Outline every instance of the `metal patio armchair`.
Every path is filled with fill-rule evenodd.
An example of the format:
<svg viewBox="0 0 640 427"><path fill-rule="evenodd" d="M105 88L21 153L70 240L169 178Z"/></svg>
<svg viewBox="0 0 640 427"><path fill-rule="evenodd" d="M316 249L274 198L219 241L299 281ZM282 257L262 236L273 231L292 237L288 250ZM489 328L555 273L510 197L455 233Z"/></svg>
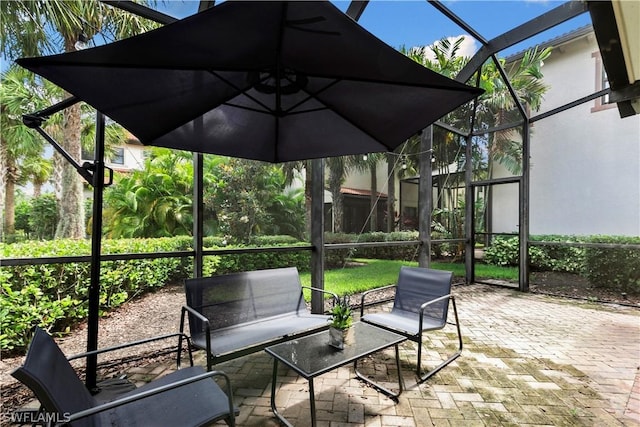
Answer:
<svg viewBox="0 0 640 427"><path fill-rule="evenodd" d="M371 290L362 294L360 314L361 321L398 333L417 343L418 347L416 372L420 383L425 381L461 355L463 344L455 300L451 292L453 273L444 271L425 268L405 266L401 268L397 284ZM459 344L458 350L439 365L423 375L421 365L423 333L444 328L448 323L449 300L453 309ZM390 312L364 314L365 298L372 293L391 288L396 288L393 306Z"/></svg>
<svg viewBox="0 0 640 427"><path fill-rule="evenodd" d="M206 372L203 367L193 366L181 369L117 397L111 401L100 403L88 390L77 375L74 369L50 335L36 326L24 364L10 374L31 389L41 404L40 414L53 425L92 426L205 426L222 419L230 426L235 426L235 416L238 412L233 405L230 379L221 371ZM225 391L214 381L213 376L224 379Z"/></svg>

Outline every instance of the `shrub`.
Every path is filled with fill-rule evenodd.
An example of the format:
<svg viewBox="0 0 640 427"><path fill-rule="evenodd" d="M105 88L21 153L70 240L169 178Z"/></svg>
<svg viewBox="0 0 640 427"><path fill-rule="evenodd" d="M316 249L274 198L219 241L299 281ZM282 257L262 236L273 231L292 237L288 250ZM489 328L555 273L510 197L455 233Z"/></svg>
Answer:
<svg viewBox="0 0 640 427"><path fill-rule="evenodd" d="M585 253L585 275L594 286L609 288L617 291L638 294L640 294L640 249L610 248L587 247ZM636 237L606 236L593 236L589 239L589 243L631 244L640 245L640 238Z"/></svg>
<svg viewBox="0 0 640 427"><path fill-rule="evenodd" d="M546 245L542 246L529 246L530 268L537 271L551 271L566 272L578 274L582 272L584 264L584 248L561 245ZM517 266L519 261L519 237L508 237L510 238L499 237L494 240L489 247L485 249L484 257L484 261L489 264L504 266ZM573 236L540 235L531 237L531 241L560 242L579 242L584 240Z"/></svg>
<svg viewBox="0 0 640 427"><path fill-rule="evenodd" d="M50 240L54 238L58 217L57 202L54 195L51 193L46 193L32 200L32 210L29 219L29 227L32 231L36 239L45 240Z"/></svg>
<svg viewBox="0 0 640 427"><path fill-rule="evenodd" d="M325 264L326 268L340 268L344 266L348 259L352 258L354 253L354 249L330 249L325 251ZM325 244L353 243L357 237L351 234L337 233L325 233Z"/></svg>
<svg viewBox="0 0 640 427"><path fill-rule="evenodd" d="M354 256L360 258L399 260L416 260L417 250L417 245L409 245L405 246L396 246L361 248L357 249ZM366 233L359 236L358 242L385 242L398 241L417 242L418 236L418 231L407 231L405 232L382 233L384 232Z"/></svg>
<svg viewBox="0 0 640 427"><path fill-rule="evenodd" d="M61 264L25 265L0 268L0 283L2 296L0 306L1 317L0 322L0 343L3 349L19 348L26 345L28 328L36 324L50 331L63 331L73 323L86 317L88 309L88 290L90 283L90 263L73 263ZM186 258L143 259L103 262L101 268L100 311L107 311L144 292L164 285L169 282L184 278L190 274L191 262ZM58 240L41 242L28 242L12 245L2 245L2 256L6 258L33 257L56 257L86 255L90 254L90 241ZM103 253L162 252L184 250L190 246L190 238L164 238L160 239L146 239L104 240Z"/></svg>
<svg viewBox="0 0 640 427"><path fill-rule="evenodd" d="M36 324L42 325L48 329L57 323L70 317L77 318L86 317L86 311L81 305L81 301L70 296L58 297L52 293L45 292L35 283L28 283L20 289L13 289L9 283L12 274L4 269L0 269L0 278L2 298L0 298L0 349L8 350L25 347L30 337L30 328Z"/></svg>
<svg viewBox="0 0 640 427"><path fill-rule="evenodd" d="M38 325L52 332L64 331L72 324L86 317L88 310L88 290L90 283L90 263L73 262L62 264L54 264L7 266L0 267L0 345L2 349L20 349L27 345L28 331L33 325ZM102 314L143 293L192 276L193 257L142 259L108 261L101 264L100 310ZM238 271L289 266L297 266L300 271L308 271L310 263L310 251L237 254L205 257L203 271L204 275L221 274ZM9 245L0 243L0 249L4 258L58 257L89 255L91 250L91 242L84 240L57 240L40 242L32 241ZM156 253L190 250L193 241L188 235L169 238L103 240L103 254ZM275 236L257 239L262 246L281 246L300 243L289 237ZM218 242L222 248L222 240L206 238L204 247Z"/></svg>
<svg viewBox="0 0 640 427"><path fill-rule="evenodd" d="M517 266L519 258L519 240L516 236L512 238L497 238L492 242L490 246L485 249L483 258L486 263L499 266Z"/></svg>
<svg viewBox="0 0 640 427"><path fill-rule="evenodd" d="M530 266L533 270L565 272L584 275L594 286L607 288L618 291L632 293L640 293L640 250L632 248L611 248L581 247L553 244L541 246L529 246ZM502 266L513 266L518 265L519 254L518 237L498 238L485 250L484 261L490 264ZM532 241L558 242L632 244L640 244L640 238L636 237L610 236L593 236L587 237L548 235L531 236Z"/></svg>
<svg viewBox="0 0 640 427"><path fill-rule="evenodd" d="M395 260L416 260L417 249L416 245L401 246L372 247L345 249L333 249L325 251L325 264L328 268L343 267L348 260L352 258L384 259ZM400 241L417 242L418 235L418 231L406 231L389 233L379 232L375 232L359 234L325 233L325 243L329 244L336 243L355 243Z"/></svg>

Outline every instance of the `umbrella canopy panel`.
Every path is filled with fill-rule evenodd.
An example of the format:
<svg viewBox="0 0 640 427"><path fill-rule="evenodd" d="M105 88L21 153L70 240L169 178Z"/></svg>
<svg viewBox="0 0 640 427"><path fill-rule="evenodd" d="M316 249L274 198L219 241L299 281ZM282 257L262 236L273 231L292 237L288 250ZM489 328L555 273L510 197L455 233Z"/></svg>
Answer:
<svg viewBox="0 0 640 427"><path fill-rule="evenodd" d="M328 2L235 2L229 1L192 16L141 35L84 51L17 60L20 65L48 79L118 122L145 144L273 162L278 162L392 150L411 136L482 92L426 69L379 40Z"/></svg>

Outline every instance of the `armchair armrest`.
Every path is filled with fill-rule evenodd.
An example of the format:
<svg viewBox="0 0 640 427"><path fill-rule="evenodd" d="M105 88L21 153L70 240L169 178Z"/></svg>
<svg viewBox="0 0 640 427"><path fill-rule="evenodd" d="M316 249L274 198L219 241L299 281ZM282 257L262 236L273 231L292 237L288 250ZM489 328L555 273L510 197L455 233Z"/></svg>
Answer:
<svg viewBox="0 0 640 427"><path fill-rule="evenodd" d="M365 298L370 294L384 290L397 287L397 285L393 284L395 285L389 285L377 288L371 289L362 293L361 297L360 308L360 317L362 317L364 313Z"/></svg>
<svg viewBox="0 0 640 427"><path fill-rule="evenodd" d="M186 339L188 344L188 348L191 366L193 366L193 360L189 337L181 332L176 333L172 333L154 337L148 338L104 348L72 355L67 358L68 361L86 357L92 355L96 355L134 346L145 344L151 342L163 340L174 337L178 337L178 351L177 368L180 369L180 359L182 340Z"/></svg>
<svg viewBox="0 0 640 427"><path fill-rule="evenodd" d="M65 422L71 422L101 412L139 400L150 397L163 392L181 387L185 385L217 376L223 377L225 381L224 391L227 396L228 400L230 414L234 414L233 399L230 380L224 372L218 371L210 371L198 375L169 384L155 388L130 396L122 398L106 403L69 415Z"/></svg>
<svg viewBox="0 0 640 427"><path fill-rule="evenodd" d="M443 300L447 299L452 298L452 295L451 294L447 294L432 300L428 301L424 303L420 306L420 310L421 314L423 313L425 308L430 305Z"/></svg>
<svg viewBox="0 0 640 427"><path fill-rule="evenodd" d="M451 294L447 294L426 302L424 303L420 306L419 315L419 328L418 330L420 334L422 332L424 311L428 306L446 299L453 299L453 296Z"/></svg>

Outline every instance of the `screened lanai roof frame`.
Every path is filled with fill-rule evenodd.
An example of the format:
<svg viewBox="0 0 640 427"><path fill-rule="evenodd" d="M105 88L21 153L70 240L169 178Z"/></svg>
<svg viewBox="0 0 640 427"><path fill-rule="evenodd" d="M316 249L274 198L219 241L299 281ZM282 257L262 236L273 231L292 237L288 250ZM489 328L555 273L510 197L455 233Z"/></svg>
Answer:
<svg viewBox="0 0 640 427"><path fill-rule="evenodd" d="M486 39L438 0L426 0L429 4L476 39L482 46L455 79L463 84L471 79L489 59L494 62L508 87L523 120L506 127L522 126L523 144L522 176L477 182L472 182L470 167L465 174L465 187L511 183L519 184L519 216L520 266L519 289L526 292L529 287L528 252L529 236L529 128L531 123L602 96L603 90L536 117L529 117L524 106L520 104L506 74L495 55L505 49L577 16L590 11L590 2L570 1L491 40ZM101 218L104 178L104 117L99 112L97 122L96 159L93 164L80 166L58 145L40 129L41 120L77 102L76 98L70 98L50 108L25 117L25 123L39 132L74 165L83 178L94 186L94 218ZM312 171L314 184L312 214L313 221L311 238L312 256L312 282L315 287L324 288L323 196L324 166L322 160L312 160ZM419 217L424 221L420 221L419 238L421 244L418 259L421 265L429 265L431 241L430 233L431 213L431 161L421 161L421 174ZM202 276L202 259L205 254L202 247L203 211L202 194L203 154L194 154L194 275ZM168 24L178 19L131 1L99 0L104 3L162 24ZM93 221L91 282L94 295L89 299L99 297L100 249L101 221ZM474 282L473 221L466 221L465 230L466 241L465 260L467 282ZM353 0L347 8L346 14L356 21L360 18L370 1ZM98 318L89 318L87 351L97 349ZM422 153L430 153L432 146L432 130L429 128L422 132ZM96 360L89 358L87 362L87 386L95 385ZM630 96L638 97L637 85L622 88L621 103L629 102ZM469 140L475 135L472 125L469 133L441 123L436 124ZM466 218L473 218L472 191L466 191ZM322 301L314 295L312 306L316 312L322 310ZM216 2L201 0L198 11L212 7ZM600 7L591 15L603 16ZM476 134L491 132L499 129L485 129ZM467 143L467 154L470 158L471 144ZM604 59L607 68L607 60L612 63L612 55ZM600 30L595 28L597 38ZM594 26L598 19L594 17ZM619 89L612 86L614 92ZM624 112L629 111L625 105Z"/></svg>

